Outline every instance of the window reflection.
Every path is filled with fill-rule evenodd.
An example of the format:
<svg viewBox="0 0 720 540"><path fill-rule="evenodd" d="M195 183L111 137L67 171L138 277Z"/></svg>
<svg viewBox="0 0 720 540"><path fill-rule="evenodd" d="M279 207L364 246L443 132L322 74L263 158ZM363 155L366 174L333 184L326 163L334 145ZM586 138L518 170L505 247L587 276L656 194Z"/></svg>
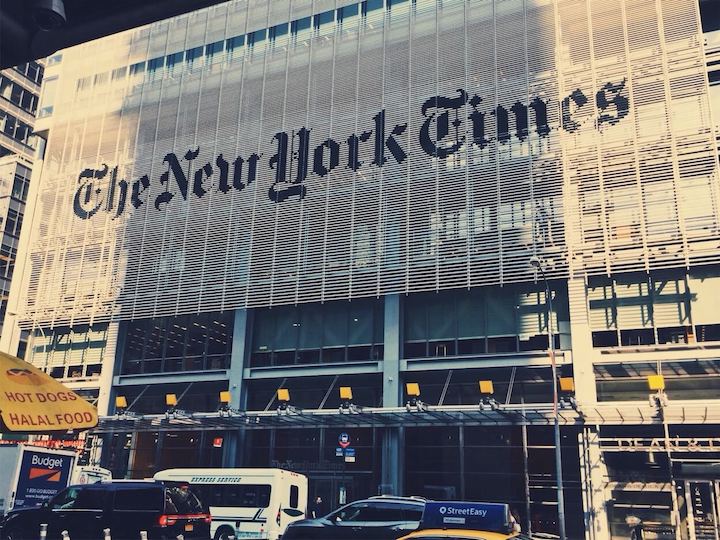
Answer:
<svg viewBox="0 0 720 540"><path fill-rule="evenodd" d="M128 323L124 353L124 374L188 371L200 371L210 369L227 369L231 350L233 317L231 313L209 313L205 314L132 321Z"/></svg>

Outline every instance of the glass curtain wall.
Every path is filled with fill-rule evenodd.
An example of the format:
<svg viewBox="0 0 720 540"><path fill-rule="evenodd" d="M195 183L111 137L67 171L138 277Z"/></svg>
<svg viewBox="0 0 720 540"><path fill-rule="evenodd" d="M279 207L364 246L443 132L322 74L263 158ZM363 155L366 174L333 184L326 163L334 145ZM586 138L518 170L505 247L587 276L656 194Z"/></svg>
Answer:
<svg viewBox="0 0 720 540"><path fill-rule="evenodd" d="M232 344L233 312L186 315L153 319L143 319L128 322L123 357L123 374L157 373L168 372L198 371L228 368Z"/></svg>
<svg viewBox="0 0 720 540"><path fill-rule="evenodd" d="M380 360L383 356L383 301L374 299L360 299L349 302L341 301L322 304L313 303L294 306L283 306L256 310L254 314L251 363L253 367Z"/></svg>
<svg viewBox="0 0 720 540"><path fill-rule="evenodd" d="M512 353L547 349L547 307L545 290L536 286L507 286L457 290L410 295L406 298L404 314L404 358L413 358ZM553 330L557 348L561 345L559 321L569 321L566 287L561 284L553 284Z"/></svg>

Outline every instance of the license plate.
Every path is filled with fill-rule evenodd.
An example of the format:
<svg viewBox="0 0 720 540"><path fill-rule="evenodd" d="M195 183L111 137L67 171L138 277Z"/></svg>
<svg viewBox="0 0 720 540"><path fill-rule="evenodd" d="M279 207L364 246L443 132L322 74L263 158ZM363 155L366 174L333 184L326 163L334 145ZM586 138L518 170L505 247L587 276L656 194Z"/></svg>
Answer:
<svg viewBox="0 0 720 540"><path fill-rule="evenodd" d="M194 527L194 525L192 524L185 524L184 530L187 531L193 531Z"/></svg>

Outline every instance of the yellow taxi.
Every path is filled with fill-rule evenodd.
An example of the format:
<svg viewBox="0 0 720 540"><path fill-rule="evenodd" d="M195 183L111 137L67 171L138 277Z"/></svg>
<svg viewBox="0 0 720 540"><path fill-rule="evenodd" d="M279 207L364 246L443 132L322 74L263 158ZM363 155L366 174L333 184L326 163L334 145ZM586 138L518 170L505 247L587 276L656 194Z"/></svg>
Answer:
<svg viewBox="0 0 720 540"><path fill-rule="evenodd" d="M519 533L510 533L510 534L487 531L483 531L463 529L426 529L413 532L409 535L403 537L399 540L492 540L505 540L509 539L518 540L530 540L530 537Z"/></svg>
<svg viewBox="0 0 720 540"><path fill-rule="evenodd" d="M529 540L529 537L516 531L516 524L510 512L509 505L497 503L463 502L447 501L449 502L428 501L424 510L420 527L415 531L397 540Z"/></svg>

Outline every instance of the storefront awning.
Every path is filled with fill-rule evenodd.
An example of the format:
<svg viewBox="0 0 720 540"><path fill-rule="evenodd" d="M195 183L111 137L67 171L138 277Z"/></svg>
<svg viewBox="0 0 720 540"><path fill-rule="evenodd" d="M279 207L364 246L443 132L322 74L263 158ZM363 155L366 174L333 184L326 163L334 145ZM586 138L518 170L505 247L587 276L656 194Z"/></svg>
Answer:
<svg viewBox="0 0 720 540"><path fill-rule="evenodd" d="M147 415L133 416L123 415L103 417L94 433L130 432L135 431L218 430L289 428L348 427L415 427L457 425L481 425L496 426L519 425L552 425L554 421L552 404L502 406L494 410L477 406L428 406L422 409L401 407L393 408L364 408L351 412L341 412L337 409L318 409L308 410L225 412L209 413L185 413L179 412L160 415ZM577 411L569 408L558 411L561 425L577 425L583 422Z"/></svg>
<svg viewBox="0 0 720 540"><path fill-rule="evenodd" d="M668 405L663 408L663 414L648 403L638 402L611 402L594 404L580 408L585 424L602 426L607 425L635 425L662 424L663 420L670 425L685 424L689 425L720 424L720 404L716 401L675 401L671 400Z"/></svg>
<svg viewBox="0 0 720 540"><path fill-rule="evenodd" d="M98 416L95 407L47 374L18 358L0 352L0 432L42 433L89 429L98 425Z"/></svg>
<svg viewBox="0 0 720 540"><path fill-rule="evenodd" d="M531 425L548 426L554 423L553 404L528 404L523 405L498 405L493 409L476 405L448 406L427 406L423 408L363 408L350 412L333 409L250 411L225 411L209 413L193 413L178 411L165 414L134 415L129 413L101 418L93 434L143 431L224 430L286 428L354 427L421 427L454 425L487 426ZM661 424L663 419L656 408L634 402L600 403L587 406L581 404L574 408L566 403L558 410L559 424L582 426ZM670 424L720 424L720 406L688 402L671 403L664 410L665 419Z"/></svg>

